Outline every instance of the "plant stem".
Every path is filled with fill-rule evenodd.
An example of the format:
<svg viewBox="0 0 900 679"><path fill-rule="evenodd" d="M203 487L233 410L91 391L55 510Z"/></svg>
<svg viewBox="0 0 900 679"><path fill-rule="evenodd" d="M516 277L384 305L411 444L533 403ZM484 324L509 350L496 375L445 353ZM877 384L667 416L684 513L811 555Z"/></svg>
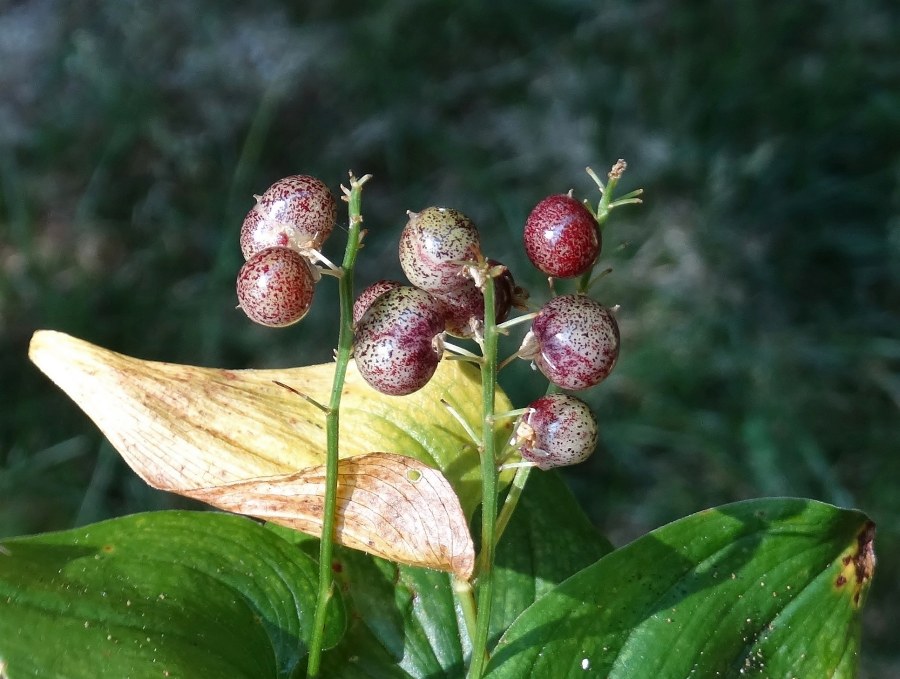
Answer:
<svg viewBox="0 0 900 679"><path fill-rule="evenodd" d="M462 611L467 633L470 640L474 638L477 621L476 607L471 584L468 581L452 576L453 591Z"/></svg>
<svg viewBox="0 0 900 679"><path fill-rule="evenodd" d="M521 496L528 478L533 466L530 465L518 468L512 482L508 493L496 521L495 526L494 545L499 544L501 537L509 522ZM479 556L476 565L476 572L480 572L483 568L487 567L482 552Z"/></svg>
<svg viewBox="0 0 900 679"><path fill-rule="evenodd" d="M487 275L483 286L484 308L482 383L483 421L481 458L482 494L482 521L481 550L479 556L481 567L477 574L477 621L468 675L469 679L479 679L483 674L485 665L493 596L493 568L495 541L495 525L497 513L497 465L495 448L494 415L497 366L498 335L495 312L494 279Z"/></svg>
<svg viewBox="0 0 900 679"><path fill-rule="evenodd" d="M614 192L619 180L626 169L627 165L623 160L619 160L612 168L608 175L608 181L605 186L596 174L588 167L587 172L597 185L602 195L597 208L594 212L598 231L602 234L603 228L612 210L616 207L626 204L638 204L642 201L636 197L642 194L643 190L638 189L627 194L620 199L614 201ZM577 291L582 294L587 292L592 282L592 277L597 261L580 277L577 286Z"/></svg>
<svg viewBox="0 0 900 679"><path fill-rule="evenodd" d="M505 499L496 523L495 532L495 538L498 544L509 522L522 494L529 476L533 467L529 466L518 468L512 482L508 493Z"/></svg>
<svg viewBox="0 0 900 679"><path fill-rule="evenodd" d="M322 531L320 543L318 592L307 666L307 678L312 679L319 677L327 607L333 592L332 558L337 497L339 450L339 424L340 404L347 367L351 356L353 335L352 330L353 279L355 263L361 240L361 228L362 218L360 210L362 187L372 176L366 175L358 179L350 172L350 190L343 188L348 205L349 220L348 239L342 264L342 275L339 280L340 325L332 392L326 416L327 453L326 462L326 487Z"/></svg>

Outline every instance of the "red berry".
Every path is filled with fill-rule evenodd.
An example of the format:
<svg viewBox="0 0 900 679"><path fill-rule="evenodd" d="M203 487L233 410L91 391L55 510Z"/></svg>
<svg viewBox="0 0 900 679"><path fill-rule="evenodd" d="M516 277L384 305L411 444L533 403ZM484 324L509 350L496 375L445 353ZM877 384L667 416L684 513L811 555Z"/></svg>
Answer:
<svg viewBox="0 0 900 679"><path fill-rule="evenodd" d="M294 175L279 180L265 191L245 217L240 236L241 249L246 259L263 249L270 247L289 247L296 250L309 249L319 249L330 234L336 221L337 207L336 201L325 184L316 178L304 175Z"/></svg>
<svg viewBox="0 0 900 679"><path fill-rule="evenodd" d="M618 324L609 309L583 295L567 295L554 298L543 307L533 321L531 329L527 334L519 351L519 356L533 361L541 371L551 382L564 389L571 390L581 390L598 384L609 375L617 360L620 340Z"/></svg>
<svg viewBox="0 0 900 679"><path fill-rule="evenodd" d="M462 338L471 338L475 332L473 322L484 322L484 300L483 293L476 285L473 279L467 278L467 284L448 293L431 293L440 303L446 319L445 329L448 334ZM504 271L494 279L495 320L498 324L506 319L513 304L521 301L524 291L517 287L508 269L504 267ZM488 259L488 264L493 267L502 265L495 260Z"/></svg>
<svg viewBox="0 0 900 679"><path fill-rule="evenodd" d="M527 219L524 230L524 242L527 256L538 269L550 276L562 278L569 278L581 275L593 265L601 250L601 238L596 219L584 205L568 195L554 195L544 199L537 204Z"/></svg>
<svg viewBox="0 0 900 679"><path fill-rule="evenodd" d="M272 327L283 327L297 322L305 316L311 306L316 280L311 264L297 252L289 248L275 247L265 249L253 255L242 267L237 278L237 293L240 306L250 319L259 324Z"/></svg>
<svg viewBox="0 0 900 679"><path fill-rule="evenodd" d="M389 290L403 286L400 282L391 280L384 279L376 282L370 285L361 292L354 302L352 313L352 321L355 326L371 305L383 294Z"/></svg>
<svg viewBox="0 0 900 679"><path fill-rule="evenodd" d="M484 301L483 294L472 279L468 279L469 284L444 294L433 293L433 297L437 300L445 319L445 329L448 334L461 338L473 338L475 326L473 323L484 322Z"/></svg>
<svg viewBox="0 0 900 679"><path fill-rule="evenodd" d="M407 395L425 386L434 373L443 353L442 333L444 328L444 318L436 301L427 292L413 287L404 286L389 290L377 298L358 322L355 335L354 358L361 375L375 389L388 395Z"/></svg>
<svg viewBox="0 0 900 679"><path fill-rule="evenodd" d="M463 214L450 208L429 207L418 213L409 212L409 220L401 234L399 246L400 263L407 277L413 285L429 292L446 293L465 286L468 278L465 274L463 262L476 260L480 254L480 241L476 226Z"/></svg>
<svg viewBox="0 0 900 679"><path fill-rule="evenodd" d="M528 405L529 410L521 420L516 430L516 444L523 458L544 470L579 463L587 459L594 451L598 438L597 423L590 409L584 401L568 394L555 393L540 398Z"/></svg>

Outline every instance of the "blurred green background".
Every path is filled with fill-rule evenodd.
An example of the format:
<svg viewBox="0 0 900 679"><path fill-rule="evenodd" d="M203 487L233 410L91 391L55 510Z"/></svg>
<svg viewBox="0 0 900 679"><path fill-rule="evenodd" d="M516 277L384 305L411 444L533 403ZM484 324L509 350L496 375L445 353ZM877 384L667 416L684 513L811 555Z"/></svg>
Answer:
<svg viewBox="0 0 900 679"><path fill-rule="evenodd" d="M602 425L601 452L569 477L592 518L618 545L673 519L715 504L766 495L798 495L863 509L878 523L878 569L865 616L863 677L900 677L897 611L900 606L900 90L900 11L892 0L772 3L735 0L608 2L569 0L530 2L289 2L0 0L0 536L64 528L124 513L178 505L179 499L144 488L73 403L26 361L28 340L36 328L54 328L143 358L239 368L328 361L336 336L336 294L326 279L308 319L278 332L253 326L234 308L240 222L257 194L283 174L314 173L337 191L348 170L376 175L363 197L369 239L360 264L359 283L401 275L394 248L407 210L438 204L458 207L479 223L489 255L505 261L538 302L547 296L546 286L527 264L518 236L530 208L545 195L569 190L597 199L585 165L604 173L620 156L630 162L621 189L646 188L645 205L617 210L606 233L605 263L615 269L596 290L602 302L621 305L622 359L612 378L588 395ZM522 406L545 387L523 364L502 375L513 401ZM341 257L339 233L325 253Z"/></svg>

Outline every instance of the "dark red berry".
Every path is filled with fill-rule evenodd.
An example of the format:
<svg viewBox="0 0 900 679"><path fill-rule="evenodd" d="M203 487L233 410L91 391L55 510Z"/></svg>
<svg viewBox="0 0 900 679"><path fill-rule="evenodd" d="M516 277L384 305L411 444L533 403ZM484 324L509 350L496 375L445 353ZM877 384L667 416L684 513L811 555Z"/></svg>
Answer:
<svg viewBox="0 0 900 679"><path fill-rule="evenodd" d="M569 278L581 275L593 265L601 250L601 237L595 218L584 205L568 195L553 195L539 202L532 211L527 219L524 230L524 242L527 256L538 269L550 276L562 278Z"/></svg>
<svg viewBox="0 0 900 679"><path fill-rule="evenodd" d="M462 262L474 261L480 256L480 242L476 226L463 214L450 208L429 207L418 213L409 212L409 220L401 234L399 246L399 257L402 268L413 285L429 292L447 293L466 285L467 278Z"/></svg>
<svg viewBox="0 0 900 679"><path fill-rule="evenodd" d="M471 338L474 334L475 325L484 321L484 296L473 279L467 278L467 284L448 293L431 293L440 303L446 319L446 333L461 338ZM517 287L508 269L504 267L502 273L494 278L494 292L495 319L498 324L506 319L514 302L522 302L523 290ZM488 260L488 264L492 267L504 266L495 260Z"/></svg>
<svg viewBox="0 0 900 679"><path fill-rule="evenodd" d="M434 373L443 353L442 335L444 327L444 318L436 301L427 292L413 287L404 286L389 290L377 298L357 323L354 346L354 357L359 372L372 387L383 393L391 395L407 395L425 386Z"/></svg>
<svg viewBox="0 0 900 679"><path fill-rule="evenodd" d="M484 301L483 294L472 279L468 279L469 284L444 294L433 293L433 297L438 301L445 319L445 329L448 334L461 338L473 338L476 324L484 321Z"/></svg>
<svg viewBox="0 0 900 679"><path fill-rule="evenodd" d="M524 340L519 352L520 357L532 360L550 381L563 389L578 390L594 386L607 377L615 365L619 351L619 327L611 311L597 302L583 295L566 295L553 298L540 310Z"/></svg>
<svg viewBox="0 0 900 679"><path fill-rule="evenodd" d="M495 307L498 323L506 320L513 307L523 310L527 308L528 292L517 285L509 269L496 260L488 258L487 263L492 267L503 266L503 272L494 278L495 298Z"/></svg>
<svg viewBox="0 0 900 679"><path fill-rule="evenodd" d="M319 249L330 234L336 221L337 209L336 201L325 184L316 178L304 175L293 175L280 180L267 189L246 216L241 230L240 243L245 259L267 247L287 247L298 250L309 249Z"/></svg>
<svg viewBox="0 0 900 679"><path fill-rule="evenodd" d="M352 313L352 319L354 326L358 323L360 319L376 299L389 290L403 286L400 282L391 280L384 279L376 282L370 285L361 292L354 302Z"/></svg>
<svg viewBox="0 0 900 679"><path fill-rule="evenodd" d="M515 443L524 459L544 470L579 463L587 459L594 452L598 437L597 423L589 407L582 400L567 394L555 393L540 398L528 405L529 410L522 418L516 430Z"/></svg>
<svg viewBox="0 0 900 679"><path fill-rule="evenodd" d="M279 247L265 249L253 255L242 267L237 278L237 293L240 306L249 318L259 324L272 327L283 327L297 322L305 316L311 305L315 287L316 277L308 260L292 249Z"/></svg>

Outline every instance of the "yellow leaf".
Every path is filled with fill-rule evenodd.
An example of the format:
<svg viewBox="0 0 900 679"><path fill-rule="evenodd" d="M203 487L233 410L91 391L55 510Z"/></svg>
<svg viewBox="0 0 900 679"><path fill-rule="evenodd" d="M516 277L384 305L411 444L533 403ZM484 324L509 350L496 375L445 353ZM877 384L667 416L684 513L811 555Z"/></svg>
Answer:
<svg viewBox="0 0 900 679"><path fill-rule="evenodd" d="M368 552L397 562L449 571L464 579L471 577L474 564L474 549L465 519L453 490L442 474L412 458L388 453L372 453L341 460L339 466L338 507L336 532L342 545ZM323 465L285 476L245 481L203 489L193 489L185 494L218 507L260 518L313 535L321 535L326 471Z"/></svg>
<svg viewBox="0 0 900 679"><path fill-rule="evenodd" d="M59 386L92 418L126 461L149 485L196 498L218 488L246 494L249 482L294 488L311 480L325 460L325 412L275 383L280 381L322 404L330 398L334 363L279 370L223 370L141 360L104 349L62 333L41 330L33 336L29 354L33 362ZM443 473L461 503L463 526L480 500L480 469L478 451L460 424L440 402L447 401L477 432L481 430L481 389L478 371L457 361L442 361L432 381L422 390L405 397L384 396L369 387L350 363L342 399L340 426L340 455L342 459L387 450L415 459ZM496 433L500 445L510 437L511 423L505 420ZM342 479L359 473L364 467L341 464ZM497 392L497 411L512 409L505 395ZM367 544L381 536L352 539ZM304 530L318 534L313 522ZM250 507L248 498L241 496L242 507ZM403 530L413 524L404 518ZM253 514L248 509L226 508ZM413 543L422 536L409 536Z"/></svg>

